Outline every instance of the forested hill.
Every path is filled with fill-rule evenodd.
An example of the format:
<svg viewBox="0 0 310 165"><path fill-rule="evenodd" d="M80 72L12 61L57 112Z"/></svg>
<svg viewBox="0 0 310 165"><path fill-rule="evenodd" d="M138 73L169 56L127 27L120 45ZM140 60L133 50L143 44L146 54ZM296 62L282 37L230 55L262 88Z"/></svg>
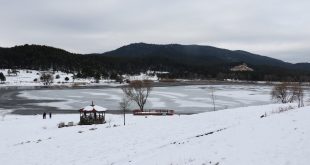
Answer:
<svg viewBox="0 0 310 165"><path fill-rule="evenodd" d="M100 54L74 54L64 50L47 46L35 45L29 45L17 46L10 48L0 48L0 68L7 68L44 70L51 69L67 72L72 72L77 73L77 76L84 77L93 76L115 78L122 74L138 74L147 70L162 71L166 71L170 73L160 76L171 79L175 78L198 79L215 79L234 78L250 80L271 80L276 81L287 80L306 81L310 80L310 66L308 63L298 64L287 63L276 59L250 53L243 51L234 51L207 46L170 44L168 45L159 45L140 43L127 45L113 51ZM245 63L250 67L254 69L254 72L237 73L229 71L231 67Z"/></svg>
<svg viewBox="0 0 310 165"><path fill-rule="evenodd" d="M289 64L284 62L283 61L268 57L254 54L244 51L239 50L235 51L208 46L192 45L182 45L176 44L160 45L140 43L134 43L136 44L131 44L109 52L101 54L107 56L130 57L158 57L169 58L174 60L179 59L185 59L191 61L189 62L195 61L195 65L200 63L204 64L212 62L227 63L244 62L253 65L263 65L280 66L282 67L289 66Z"/></svg>
<svg viewBox="0 0 310 165"><path fill-rule="evenodd" d="M48 69L52 67L58 68L61 70L68 68L74 67L76 59L79 58L79 55L76 55L61 49L46 46L34 45L24 45L22 46L17 46L10 48L0 48L0 58L1 62L0 64L1 68L21 68L41 70Z"/></svg>

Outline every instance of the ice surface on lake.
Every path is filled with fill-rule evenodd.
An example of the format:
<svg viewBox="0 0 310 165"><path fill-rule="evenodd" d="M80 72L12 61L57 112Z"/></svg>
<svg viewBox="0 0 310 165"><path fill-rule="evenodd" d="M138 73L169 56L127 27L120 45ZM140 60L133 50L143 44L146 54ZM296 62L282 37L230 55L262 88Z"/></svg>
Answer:
<svg viewBox="0 0 310 165"><path fill-rule="evenodd" d="M245 85L216 85L212 86L206 85L196 85L194 86L184 86L162 87L154 87L145 108L152 108L173 109L179 112L195 113L213 110L213 105L211 97L211 87L214 87L215 102L217 110L243 106L267 104L271 103L270 94L271 86ZM59 101L56 103L40 103L37 105L43 105L55 107L62 109L68 109L77 110L89 104L93 101L96 104L107 108L111 110L115 110L119 109L119 102L121 99L123 94L120 88L103 88L101 89L83 89L41 90L32 90L22 91L19 96L31 99L42 100L42 99ZM139 108L133 102L131 105L131 109Z"/></svg>

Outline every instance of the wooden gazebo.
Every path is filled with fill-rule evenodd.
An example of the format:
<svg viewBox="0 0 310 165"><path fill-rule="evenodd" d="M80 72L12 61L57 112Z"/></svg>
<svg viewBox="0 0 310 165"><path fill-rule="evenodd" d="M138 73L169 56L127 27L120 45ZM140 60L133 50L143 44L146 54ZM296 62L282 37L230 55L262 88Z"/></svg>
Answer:
<svg viewBox="0 0 310 165"><path fill-rule="evenodd" d="M104 124L106 122L105 119L105 113L107 109L103 107L96 105L93 104L93 101L92 104L83 108L79 110L80 114L80 120L79 124L82 125L100 124Z"/></svg>

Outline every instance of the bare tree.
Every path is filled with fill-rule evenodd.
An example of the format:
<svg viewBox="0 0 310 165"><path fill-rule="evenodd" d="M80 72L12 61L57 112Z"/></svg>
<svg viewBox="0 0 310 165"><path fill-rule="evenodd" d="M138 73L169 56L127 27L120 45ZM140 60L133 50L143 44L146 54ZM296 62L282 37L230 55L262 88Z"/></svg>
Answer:
<svg viewBox="0 0 310 165"><path fill-rule="evenodd" d="M136 81L131 81L128 86L123 87L122 89L124 93L128 98L136 103L139 107L142 112L144 110L144 106L152 89L152 81L148 80L134 80Z"/></svg>
<svg viewBox="0 0 310 165"><path fill-rule="evenodd" d="M292 85L292 89L294 93L295 99L296 101L297 99L298 105L299 109L300 107L304 107L304 103L303 101L304 95L304 91L302 87L301 83L295 83Z"/></svg>
<svg viewBox="0 0 310 165"><path fill-rule="evenodd" d="M54 79L52 74L48 73L42 73L41 77L40 78L40 79L43 83L45 85L50 85L53 81Z"/></svg>
<svg viewBox="0 0 310 165"><path fill-rule="evenodd" d="M7 114L8 114L12 111L8 111L2 110L0 112L1 119L3 122L5 118Z"/></svg>
<svg viewBox="0 0 310 165"><path fill-rule="evenodd" d="M298 106L301 107L303 106L303 95L304 97L303 89L300 83L280 83L282 84L275 85L272 90L271 95L273 100L279 101L283 103L291 103L295 101L298 101Z"/></svg>
<svg viewBox="0 0 310 165"><path fill-rule="evenodd" d="M8 76L11 76L12 72L11 68L10 70L9 68L7 72Z"/></svg>
<svg viewBox="0 0 310 165"><path fill-rule="evenodd" d="M121 110L123 110L124 120L124 126L125 124L125 119L126 111L128 110L131 103L131 101L128 97L127 98L124 94L121 101L119 104Z"/></svg>
<svg viewBox="0 0 310 165"><path fill-rule="evenodd" d="M287 103L291 100L292 96L290 96L289 91L288 84L286 83L280 83L282 84L278 84L274 86L271 92L271 96L273 100L278 101L283 103Z"/></svg>
<svg viewBox="0 0 310 165"><path fill-rule="evenodd" d="M215 88L213 87L210 88L211 92L211 97L213 105L213 110L215 111L216 110L215 103L215 95L214 97Z"/></svg>

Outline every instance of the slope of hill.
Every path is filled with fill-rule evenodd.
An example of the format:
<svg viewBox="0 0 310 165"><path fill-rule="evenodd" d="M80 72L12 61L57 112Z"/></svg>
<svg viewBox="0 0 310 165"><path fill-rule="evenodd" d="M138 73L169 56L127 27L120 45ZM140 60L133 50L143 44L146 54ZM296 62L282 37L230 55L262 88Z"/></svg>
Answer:
<svg viewBox="0 0 310 165"><path fill-rule="evenodd" d="M46 70L50 68L59 68L59 70L65 70L72 67L77 64L74 63L79 56L79 55L74 54L61 49L56 48L47 46L35 45L26 45L21 46L17 46L10 48L0 48L0 61L1 59L0 68L17 68L34 69L38 70L41 69Z"/></svg>
<svg viewBox="0 0 310 165"><path fill-rule="evenodd" d="M107 56L130 57L136 57L134 58L141 57L164 57L174 59L180 58L193 59L189 61L194 61L199 63L203 60L206 63L217 61L223 63L227 63L244 62L253 65L268 65L284 67L290 66L290 64L276 59L264 56L258 55L243 51L237 50L239 51L233 51L209 46L191 45L182 45L176 44L160 45L141 43L134 43L136 44L131 44L109 52L104 53L101 55Z"/></svg>
<svg viewBox="0 0 310 165"><path fill-rule="evenodd" d="M269 105L238 108L192 115L170 116L151 116L147 117L127 115L126 126L123 126L123 116L107 114L106 119L110 122L100 125L78 126L57 128L58 123L72 121L77 124L79 118L78 114L70 115L54 115L52 119L43 120L41 115L17 116L7 115L0 123L1 134L0 139L0 161L6 164L21 164L25 165L42 164L51 164L55 165L72 164L80 165L89 164L97 165L106 164L122 165L123 164L147 165L169 164L176 165L187 164L234 165L273 165L277 164L308 165L310 160L310 144L309 140L310 136L309 118L310 112L308 107L277 113L281 109L290 105ZM266 113L267 117L259 118Z"/></svg>
<svg viewBox="0 0 310 165"><path fill-rule="evenodd" d="M178 68L179 72L179 75L191 78L210 78L210 77L222 79L222 78L235 79L257 80L274 81L309 81L310 64L292 64L276 59L251 53L245 51L237 50L235 51L224 49L209 46L191 45L182 45L176 44L160 45L141 43L136 43L127 45L115 50L101 54L102 56L109 57L115 57L133 59L142 59L147 62L151 60L151 64L161 64L166 67L159 67L158 70L163 68L172 73L174 73L174 68ZM232 73L228 71L233 67L241 64L246 63L256 71L252 73ZM173 65L173 68L169 67ZM198 73L198 76L194 75Z"/></svg>
<svg viewBox="0 0 310 165"><path fill-rule="evenodd" d="M148 70L159 71L166 71L170 73L159 78L167 78L204 79L210 78L227 79L279 81L286 80L302 81L306 81L310 80L310 64L294 64L288 63L272 58L254 54L240 50L234 51L208 46L171 44L167 45L160 45L140 43L127 45L112 51L100 54L90 54L84 55L71 53L64 50L46 46L34 45L30 45L16 46L12 48L0 48L0 68L18 68L40 70L47 70L51 68L57 70L69 73L76 73L78 77L100 77L110 79L116 79L123 74L139 74ZM231 73L230 68L241 64L246 63L250 67L254 69L254 73Z"/></svg>
<svg viewBox="0 0 310 165"><path fill-rule="evenodd" d="M297 63L293 66L296 68L301 70L305 70L310 71L310 63Z"/></svg>

